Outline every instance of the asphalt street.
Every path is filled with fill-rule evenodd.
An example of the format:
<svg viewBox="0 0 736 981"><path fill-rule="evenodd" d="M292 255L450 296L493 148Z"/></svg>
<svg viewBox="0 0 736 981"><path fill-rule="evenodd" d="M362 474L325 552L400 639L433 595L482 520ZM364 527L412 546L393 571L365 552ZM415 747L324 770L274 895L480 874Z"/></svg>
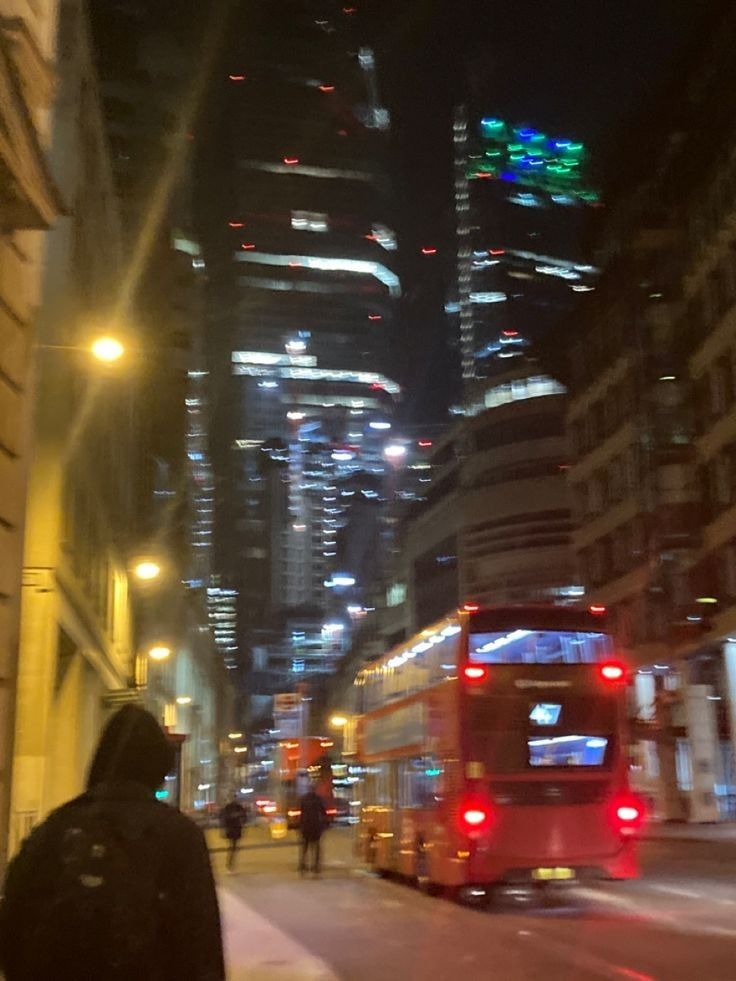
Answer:
<svg viewBox="0 0 736 981"><path fill-rule="evenodd" d="M641 846L643 877L638 881L569 888L545 904L508 896L484 909L467 908L449 900L426 897L406 884L378 879L352 860L352 828L332 829L325 837L326 868L321 878L299 878L296 872L296 843L268 843L261 829L249 829L236 874L225 876L222 851L213 851L213 861L224 891L278 931L284 944L292 942L322 965L324 973L311 975L351 981L450 981L482 979L631 979L635 981L736 981L736 842L646 841ZM281 963L279 979L306 977L306 972ZM242 976L268 978L268 972ZM239 939L247 947L247 936Z"/></svg>

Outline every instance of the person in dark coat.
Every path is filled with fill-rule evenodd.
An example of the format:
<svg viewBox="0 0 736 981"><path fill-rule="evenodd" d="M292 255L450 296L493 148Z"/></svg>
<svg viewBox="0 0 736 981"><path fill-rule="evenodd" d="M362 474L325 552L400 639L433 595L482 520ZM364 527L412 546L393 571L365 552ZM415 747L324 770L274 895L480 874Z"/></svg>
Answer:
<svg viewBox="0 0 736 981"><path fill-rule="evenodd" d="M92 935L89 939L90 950L97 959L97 966L87 963L38 969L38 954L33 951L48 941L39 930L39 915L49 909L48 897L58 889L69 854L69 838L85 827L110 827L110 841L123 842L126 856L124 886L133 890L144 881L153 883L153 888L139 892L151 898L147 908L132 911L150 934L150 945L137 947L151 952L135 970L136 981L224 981L225 975L218 903L205 838L197 826L177 810L157 800L154 794L174 765L174 750L153 716L137 706L127 705L114 714L105 726L90 768L86 792L56 810L30 834L8 868L0 917L0 964L8 981L54 981L71 976L78 980L96 977L117 981L130 976L129 969L120 968L115 949L100 951ZM105 850L93 845L91 855L98 858ZM92 877L82 885L97 886Z"/></svg>
<svg viewBox="0 0 736 981"><path fill-rule="evenodd" d="M231 800L225 805L220 814L220 820L224 835L229 842L227 861L227 868L229 872L234 872L238 844L242 836L243 828L247 821L247 811L239 802L236 795L233 795Z"/></svg>
<svg viewBox="0 0 736 981"><path fill-rule="evenodd" d="M311 852L311 869L314 874L319 875L321 870L321 837L327 826L327 812L323 801L313 788L300 798L300 821L299 826L301 839L300 846L299 869L300 874L305 874L309 855Z"/></svg>

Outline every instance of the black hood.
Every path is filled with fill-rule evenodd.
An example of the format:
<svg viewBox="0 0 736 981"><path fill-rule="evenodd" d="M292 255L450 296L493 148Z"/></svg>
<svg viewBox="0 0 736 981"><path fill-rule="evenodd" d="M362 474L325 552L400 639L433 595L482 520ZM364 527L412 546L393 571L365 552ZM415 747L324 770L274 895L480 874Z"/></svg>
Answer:
<svg viewBox="0 0 736 981"><path fill-rule="evenodd" d="M126 705L112 716L105 727L90 767L87 784L89 790L101 783L114 783L122 781L134 781L154 791L162 784L166 775L173 769L175 757L174 751L161 727L150 713L134 705Z"/></svg>

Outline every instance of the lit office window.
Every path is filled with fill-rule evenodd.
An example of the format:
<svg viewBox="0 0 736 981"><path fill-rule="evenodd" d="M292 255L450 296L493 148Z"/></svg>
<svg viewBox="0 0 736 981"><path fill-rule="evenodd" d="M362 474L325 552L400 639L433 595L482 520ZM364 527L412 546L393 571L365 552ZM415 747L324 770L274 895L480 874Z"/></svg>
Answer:
<svg viewBox="0 0 736 981"><path fill-rule="evenodd" d="M328 232L328 214L306 211L292 211L291 216L291 225L293 229L314 232Z"/></svg>

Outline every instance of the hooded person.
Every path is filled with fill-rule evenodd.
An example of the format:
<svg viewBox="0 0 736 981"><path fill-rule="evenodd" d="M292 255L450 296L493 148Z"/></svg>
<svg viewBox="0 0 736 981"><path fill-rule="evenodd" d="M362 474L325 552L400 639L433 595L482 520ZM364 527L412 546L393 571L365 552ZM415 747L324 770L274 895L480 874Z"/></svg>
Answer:
<svg viewBox="0 0 736 981"><path fill-rule="evenodd" d="M154 716L130 704L117 711L106 724L90 767L86 792L54 811L31 833L8 868L0 914L0 964L8 981L48 981L71 978L77 981L116 981L133 977L142 981L221 981L225 978L219 912L208 852L202 832L183 814L156 799L155 793L174 764L174 751Z"/></svg>

